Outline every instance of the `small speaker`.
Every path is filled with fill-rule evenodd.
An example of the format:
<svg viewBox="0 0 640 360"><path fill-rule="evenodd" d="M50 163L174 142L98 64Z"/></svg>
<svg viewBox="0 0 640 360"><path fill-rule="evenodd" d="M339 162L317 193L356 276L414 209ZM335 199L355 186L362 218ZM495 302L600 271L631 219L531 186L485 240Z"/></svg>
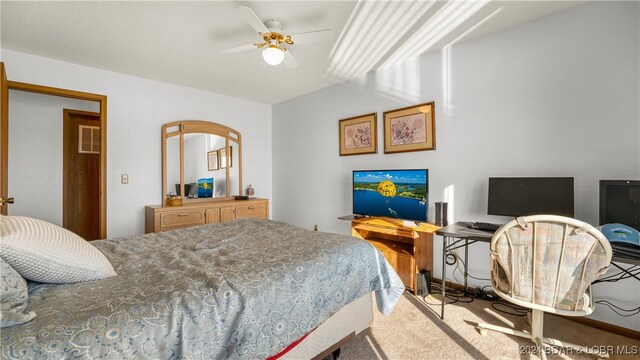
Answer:
<svg viewBox="0 0 640 360"><path fill-rule="evenodd" d="M447 211L448 204L445 202L436 202L435 205L436 206L435 223L438 226L447 226L448 224L447 215L448 209Z"/></svg>
<svg viewBox="0 0 640 360"><path fill-rule="evenodd" d="M417 281L417 285L418 289L417 290L417 294L420 296L426 296L431 293L431 275L429 270L424 269L420 271L417 275L418 276Z"/></svg>

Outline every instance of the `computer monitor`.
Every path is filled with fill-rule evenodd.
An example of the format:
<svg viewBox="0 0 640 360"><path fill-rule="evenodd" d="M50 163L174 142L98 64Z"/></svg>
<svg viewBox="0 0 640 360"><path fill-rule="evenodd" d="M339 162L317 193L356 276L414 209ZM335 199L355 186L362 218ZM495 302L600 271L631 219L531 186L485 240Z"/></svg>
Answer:
<svg viewBox="0 0 640 360"><path fill-rule="evenodd" d="M519 216L546 214L574 217L574 177L495 177L489 179L488 204L488 215Z"/></svg>
<svg viewBox="0 0 640 360"><path fill-rule="evenodd" d="M600 180L600 217L599 221L601 225L612 223L620 223L634 228L640 232L640 181L628 180Z"/></svg>

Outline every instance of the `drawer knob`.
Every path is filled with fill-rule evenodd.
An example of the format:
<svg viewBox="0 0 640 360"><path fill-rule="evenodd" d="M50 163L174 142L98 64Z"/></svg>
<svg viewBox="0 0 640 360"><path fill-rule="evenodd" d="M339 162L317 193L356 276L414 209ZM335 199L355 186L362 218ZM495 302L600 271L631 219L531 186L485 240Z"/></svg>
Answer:
<svg viewBox="0 0 640 360"><path fill-rule="evenodd" d="M255 206L248 206L248 209L255 209Z"/></svg>
<svg viewBox="0 0 640 360"><path fill-rule="evenodd" d="M182 217L187 216L189 215L185 213L180 213L182 214L178 214L178 216Z"/></svg>

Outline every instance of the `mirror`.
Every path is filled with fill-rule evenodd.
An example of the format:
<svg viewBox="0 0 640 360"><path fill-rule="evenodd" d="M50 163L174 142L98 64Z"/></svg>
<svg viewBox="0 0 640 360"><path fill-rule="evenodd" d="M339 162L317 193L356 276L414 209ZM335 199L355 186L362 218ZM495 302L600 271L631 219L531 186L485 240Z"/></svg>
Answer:
<svg viewBox="0 0 640 360"><path fill-rule="evenodd" d="M180 136L174 136L166 139L166 151L167 157L166 161L167 177L168 184L180 184ZM177 190L174 186L174 188L170 188L166 190L167 194L177 195L180 192L179 185Z"/></svg>
<svg viewBox="0 0 640 360"><path fill-rule="evenodd" d="M223 125L210 122L198 121L182 121L165 124L162 129L163 145L163 203L166 196L173 195L181 196L186 201L203 201L229 198L241 194L242 184L241 173L241 138L238 132Z"/></svg>

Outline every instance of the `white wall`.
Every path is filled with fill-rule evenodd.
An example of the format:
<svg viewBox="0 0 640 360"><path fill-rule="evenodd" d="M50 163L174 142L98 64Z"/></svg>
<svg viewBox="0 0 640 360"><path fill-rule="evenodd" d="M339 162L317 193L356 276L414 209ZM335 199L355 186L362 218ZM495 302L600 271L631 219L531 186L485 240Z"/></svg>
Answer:
<svg viewBox="0 0 640 360"><path fill-rule="evenodd" d="M509 218L487 216L487 178L493 176L575 176L576 217L594 224L598 222L598 180L603 179L640 179L639 38L639 3L608 2L579 5L525 24L452 46L450 50L432 53L394 67L278 104L273 107L273 129L274 219L311 229L317 223L320 230L349 234L349 223L336 217L351 213L351 171L355 169L430 168L429 219L434 220L434 202L449 200L454 220L506 222ZM435 100L436 118L436 151L383 155L382 111ZM378 154L340 157L338 146L338 119L378 111ZM640 306L640 283L626 280L617 284L595 285L596 297L611 299L624 309ZM488 278L488 245L477 244L470 247L470 273L477 277ZM621 319L604 306L597 306L595 318L640 331L640 315ZM441 237L434 242L434 274L440 278ZM454 197L444 199L444 189L454 188ZM472 284L489 284L473 280Z"/></svg>
<svg viewBox="0 0 640 360"><path fill-rule="evenodd" d="M63 156L63 109L70 109L90 111L99 111L99 103L55 97L12 90L9 95L10 99L9 118L13 120L9 125L9 138L17 140L9 142L9 166L8 181L10 185L10 196L16 198L16 202L9 207L9 214L35 217L62 226Z"/></svg>
<svg viewBox="0 0 640 360"><path fill-rule="evenodd" d="M5 63L8 80L18 81L100 94L108 96L107 149L107 221L109 237L125 236L144 232L144 205L161 204L161 151L160 134L162 124L171 121L193 119L212 121L230 126L242 134L243 142L243 179L246 185L253 184L259 197L271 198L271 106L199 90L144 79L122 74L2 49L2 59ZM120 174L129 174L129 185L120 184ZM16 198L16 202L24 200Z"/></svg>

